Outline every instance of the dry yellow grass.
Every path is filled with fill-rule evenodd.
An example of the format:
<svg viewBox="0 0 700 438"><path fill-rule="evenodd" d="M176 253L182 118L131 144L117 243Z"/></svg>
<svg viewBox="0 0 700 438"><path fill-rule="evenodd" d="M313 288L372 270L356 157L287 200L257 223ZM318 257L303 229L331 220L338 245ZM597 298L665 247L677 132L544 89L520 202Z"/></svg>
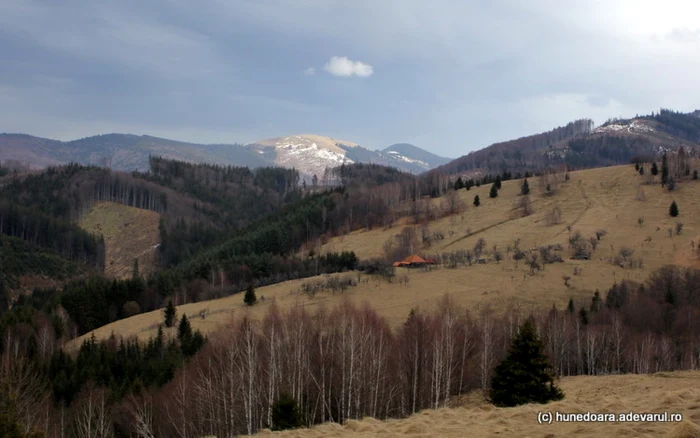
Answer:
<svg viewBox="0 0 700 438"><path fill-rule="evenodd" d="M241 294L216 300L179 306L177 314L191 316L193 328L209 332L231 320L231 316L247 315L260 320L273 300L282 309L300 305L312 310L322 305L333 306L345 298L358 304L367 302L395 326L404 321L411 308L431 309L443 295L450 294L458 304L476 311L487 304L499 309L510 306L524 309L549 308L554 304L561 308L572 298L580 305L587 305L596 288L603 293L616 281L626 279L645 280L650 272L667 263L697 264L689 247L692 240L699 241L700 219L700 181L682 182L678 191L669 193L658 185L642 186L647 198L643 202L636 199L641 179L630 165L569 173L570 178L552 198L538 195L536 178L530 180L533 215L513 220L511 211L518 197L520 181L504 181L499 198L488 198L489 185L459 193L470 206L464 214L443 218L430 224L431 230L444 232L445 240L423 251L429 253L472 248L478 238L485 238L489 250L495 243L502 250L516 238L520 238L522 250L546 244L562 243L566 248L568 238L567 223L590 238L598 228L609 232L601 241L591 261L568 260L547 266L532 277L522 261L517 267L513 259L452 269L438 269L427 272L404 269L397 269L397 276L407 276L408 284L390 283L365 276L358 286L347 290L344 294L321 292L311 299L298 291L304 280L296 280L258 289L258 297L264 296L266 301L251 308L244 307ZM331 241L324 247L325 251L353 250L362 258L380 255L383 243L402 228L357 232ZM119 321L96 330L94 334L99 338L106 338L112 333L144 339L154 334L163 317L160 310ZM607 259L624 246L634 249L634 256L643 258L643 269L624 269L610 264ZM544 216L553 205L561 207L563 220L559 225L547 226ZM682 212L678 218L668 217L668 207L675 198ZM684 223L683 234L669 237L666 229L675 227L676 222ZM483 205L475 209L470 203L476 193L480 195ZM196 317L202 309L209 311L206 320ZM569 287L564 286L563 276L570 276ZM573 276L574 266L581 269L581 275ZM644 217L643 227L637 224L638 217ZM467 237L467 227L474 233ZM648 236L652 242L643 243Z"/></svg>
<svg viewBox="0 0 700 438"><path fill-rule="evenodd" d="M544 405L531 404L512 408L497 408L484 402L476 395L465 397L458 407L422 411L406 419L381 421L371 418L348 422L343 425L328 423L308 429L280 432L264 431L258 434L262 436L299 437L368 437L383 436L446 437L489 437L493 436L520 437L654 437L666 436L676 438L700 437L697 433L700 428L695 423L700 422L700 372L676 372L652 375L584 376L565 378L560 382L566 396L564 400ZM568 423L539 424L536 417L539 411L567 413L664 413L679 413L683 415L683 423L660 422Z"/></svg>
<svg viewBox="0 0 700 438"><path fill-rule="evenodd" d="M157 245L160 239L158 226L160 217L158 213L111 202L102 202L94 205L90 211L81 218L80 225L83 229L96 234L103 234L105 242L105 275L116 278L127 278L132 276L134 259L138 259L139 269L143 275L147 275L157 268Z"/></svg>

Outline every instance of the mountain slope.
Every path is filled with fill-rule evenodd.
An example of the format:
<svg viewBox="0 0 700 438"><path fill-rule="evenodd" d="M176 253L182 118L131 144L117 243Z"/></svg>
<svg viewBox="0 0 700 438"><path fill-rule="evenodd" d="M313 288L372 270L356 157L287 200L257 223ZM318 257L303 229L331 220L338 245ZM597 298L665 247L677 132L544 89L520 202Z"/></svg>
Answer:
<svg viewBox="0 0 700 438"><path fill-rule="evenodd" d="M245 146L256 151L259 155L271 160L276 166L293 167L300 171L302 177L308 181L315 175L321 179L326 169L335 167L342 164L361 163L371 163L394 167L400 170L416 174L421 173L449 160L435 155L412 145L394 145L382 151L371 150L356 143L312 134L297 135L261 140Z"/></svg>
<svg viewBox="0 0 700 438"><path fill-rule="evenodd" d="M381 151L382 153L391 155L399 160L425 167L428 169L436 167L448 163L451 159L439 156L415 146L415 145L404 143L394 144Z"/></svg>
<svg viewBox="0 0 700 438"><path fill-rule="evenodd" d="M666 151L674 151L683 146L690 156L698 156L700 149L700 111L686 114L663 109L656 114L628 119L612 119L601 126L594 129L592 120L584 119L575 121L547 132L495 144L461 157L435 169L435 173L452 174L474 174L535 171L547 166L566 165L577 168L588 168L630 163L634 159L657 159Z"/></svg>

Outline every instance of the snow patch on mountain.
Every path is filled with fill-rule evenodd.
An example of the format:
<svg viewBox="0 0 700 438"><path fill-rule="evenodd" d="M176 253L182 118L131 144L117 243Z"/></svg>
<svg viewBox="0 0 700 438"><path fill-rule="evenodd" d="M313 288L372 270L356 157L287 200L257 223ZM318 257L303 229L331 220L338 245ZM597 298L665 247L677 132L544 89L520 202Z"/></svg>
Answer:
<svg viewBox="0 0 700 438"><path fill-rule="evenodd" d="M386 153L390 154L392 157L398 160L408 163L421 165L426 167L426 169L430 168L429 164L424 161L407 157L401 154L397 151L387 151Z"/></svg>
<svg viewBox="0 0 700 438"><path fill-rule="evenodd" d="M265 143L274 147L276 154L274 161L275 165L286 167L292 167L298 170L303 178L311 177L316 174L320 179L326 168L332 168L340 165L344 163L348 164L355 162L346 157L343 150L334 145L330 146L328 141L324 142L326 144L317 144L318 137L296 135L275 139Z"/></svg>

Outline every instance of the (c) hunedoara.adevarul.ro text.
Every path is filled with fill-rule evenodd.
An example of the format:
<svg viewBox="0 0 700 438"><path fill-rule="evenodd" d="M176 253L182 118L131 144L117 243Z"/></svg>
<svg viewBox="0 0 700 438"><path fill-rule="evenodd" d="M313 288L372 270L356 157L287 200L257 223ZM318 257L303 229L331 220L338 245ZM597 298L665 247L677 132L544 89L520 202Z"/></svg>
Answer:
<svg viewBox="0 0 700 438"><path fill-rule="evenodd" d="M571 413L540 411L537 416L538 423L543 424L574 422L678 422L682 421L683 417L681 413L662 412L660 413L637 413L633 412L615 413L599 413L595 412L575 413Z"/></svg>

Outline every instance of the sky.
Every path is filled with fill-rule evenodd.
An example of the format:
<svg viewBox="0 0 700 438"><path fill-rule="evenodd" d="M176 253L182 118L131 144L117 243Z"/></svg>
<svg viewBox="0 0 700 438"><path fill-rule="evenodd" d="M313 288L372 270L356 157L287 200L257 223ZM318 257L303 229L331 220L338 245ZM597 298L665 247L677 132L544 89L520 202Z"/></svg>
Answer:
<svg viewBox="0 0 700 438"><path fill-rule="evenodd" d="M545 131L579 118L592 118L598 126L610 117L630 117L664 108L686 111L700 109L700 2L668 0L565 1L361 0L234 0L64 1L1 0L0 5L0 132L18 132L64 140L111 132L145 134L198 143L246 143L268 138L309 132L355 142L374 150L405 141L444 156L457 157L497 142Z"/></svg>

